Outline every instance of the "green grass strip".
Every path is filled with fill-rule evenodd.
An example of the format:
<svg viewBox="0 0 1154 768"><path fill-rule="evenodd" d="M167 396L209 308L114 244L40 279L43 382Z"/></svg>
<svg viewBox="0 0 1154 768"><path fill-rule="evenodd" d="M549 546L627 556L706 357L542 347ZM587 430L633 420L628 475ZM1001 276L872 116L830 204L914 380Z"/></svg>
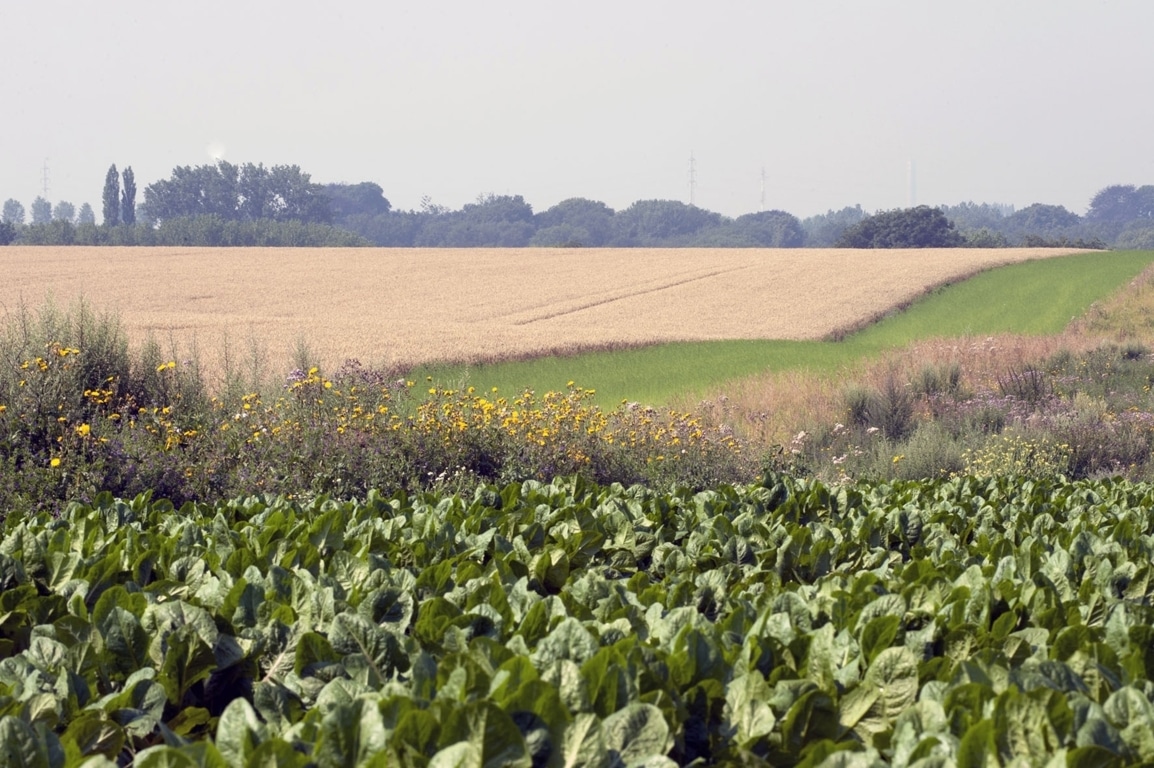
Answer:
<svg viewBox="0 0 1154 768"><path fill-rule="evenodd" d="M484 392L494 387L509 396L529 387L538 392L564 389L569 381L597 391L597 401L608 407L625 400L659 404L688 392L702 393L723 383L769 370L835 371L864 357L924 338L985 335L1001 333L1056 334L1094 302L1113 294L1154 261L1154 251L1080 254L1025 262L989 270L959 283L939 288L900 313L896 313L841 341L744 340L672 343L640 348L476 366L431 366L414 372L415 377L430 377L438 386L454 388L473 386Z"/></svg>

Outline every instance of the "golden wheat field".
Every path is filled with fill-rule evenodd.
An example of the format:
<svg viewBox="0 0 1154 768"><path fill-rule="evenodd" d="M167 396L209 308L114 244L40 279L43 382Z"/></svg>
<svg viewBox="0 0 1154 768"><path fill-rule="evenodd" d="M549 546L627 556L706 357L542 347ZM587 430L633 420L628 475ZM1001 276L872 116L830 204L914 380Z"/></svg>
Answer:
<svg viewBox="0 0 1154 768"><path fill-rule="evenodd" d="M226 348L236 357L261 351L272 370L288 370L303 346L323 365L338 365L348 357L373 365L411 364L439 360L487 360L607 345L740 338L817 339L911 300L933 286L995 265L1074 252L1055 249L967 249L858 251L839 249L375 249L8 247L0 250L0 312L39 308L49 301L62 310L80 298L93 309L116 313L134 344L153 336L165 347L187 352L194 345L207 366Z"/></svg>

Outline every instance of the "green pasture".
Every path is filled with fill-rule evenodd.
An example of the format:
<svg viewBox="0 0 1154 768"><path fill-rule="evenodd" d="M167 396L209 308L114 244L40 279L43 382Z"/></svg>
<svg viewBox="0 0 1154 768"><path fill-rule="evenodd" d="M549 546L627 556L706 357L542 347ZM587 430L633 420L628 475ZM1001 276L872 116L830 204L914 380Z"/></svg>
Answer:
<svg viewBox="0 0 1154 768"><path fill-rule="evenodd" d="M599 402L609 406L625 399L656 404L687 392L704 392L724 382L771 370L835 371L866 356L920 339L1002 333L1048 334L1060 332L1071 320L1085 312L1092 303L1114 293L1154 261L1154 251L1090 253L1032 261L989 270L961 282L935 290L907 308L839 341L742 340L674 343L648 347L476 366L431 366L414 372L420 379L430 375L439 386L487 390L494 387L509 395L528 387L540 392L563 389L569 381L597 390Z"/></svg>

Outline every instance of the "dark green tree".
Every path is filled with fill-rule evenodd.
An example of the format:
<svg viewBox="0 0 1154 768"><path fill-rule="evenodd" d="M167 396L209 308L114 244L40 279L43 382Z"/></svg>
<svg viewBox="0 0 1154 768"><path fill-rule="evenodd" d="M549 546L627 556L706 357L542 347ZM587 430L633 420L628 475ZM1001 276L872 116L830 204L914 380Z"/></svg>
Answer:
<svg viewBox="0 0 1154 768"><path fill-rule="evenodd" d="M341 223L354 216L376 216L388 213L391 209L391 203L384 197L383 190L378 184L371 182L362 182L357 184L333 183L323 185L322 190L329 203L332 219L336 223Z"/></svg>
<svg viewBox="0 0 1154 768"><path fill-rule="evenodd" d="M571 246L600 247L608 244L613 236L613 221L615 213L612 208L601 202L582 198L569 198L536 215L535 220L537 231L530 244L546 246Z"/></svg>
<svg viewBox="0 0 1154 768"><path fill-rule="evenodd" d="M883 248L909 248L960 247L966 244L964 237L954 229L954 225L940 209L926 206L881 212L868 217L845 231L833 247L874 249Z"/></svg>
<svg viewBox="0 0 1154 768"><path fill-rule="evenodd" d="M224 221L245 221L267 219L313 223L327 223L332 219L329 201L320 185L312 183L309 175L296 166L236 165L223 161L213 165L175 167L170 178L153 183L145 188L141 214L154 223L184 217L214 216Z"/></svg>
<svg viewBox="0 0 1154 768"><path fill-rule="evenodd" d="M428 215L415 241L416 245L424 247L522 247L527 246L535 231L532 208L521 196L495 195L480 195L475 203L467 204L459 211Z"/></svg>
<svg viewBox="0 0 1154 768"><path fill-rule="evenodd" d="M121 196L121 222L130 226L135 224L136 218L136 197L137 189L132 168L130 166L125 168L122 174L122 178L123 184Z"/></svg>
<svg viewBox="0 0 1154 768"><path fill-rule="evenodd" d="M724 219L720 214L673 200L644 200L633 203L630 207L618 212L615 217L615 245L630 246L672 246L687 245L701 230L721 225Z"/></svg>
<svg viewBox="0 0 1154 768"><path fill-rule="evenodd" d="M116 166L112 164L107 172L102 196L103 206L103 223L106 227L117 226L120 220L120 199L119 176Z"/></svg>
<svg viewBox="0 0 1154 768"><path fill-rule="evenodd" d="M78 224L95 224L95 214L90 204L86 202L81 205L76 218Z"/></svg>
<svg viewBox="0 0 1154 768"><path fill-rule="evenodd" d="M17 229L15 224L7 221L2 221L0 224L0 246L8 245L15 241L18 234Z"/></svg>
<svg viewBox="0 0 1154 768"><path fill-rule="evenodd" d="M25 210L23 205L18 201L14 199L9 199L5 201L0 219L3 223L15 225L16 226L23 225L25 221Z"/></svg>
<svg viewBox="0 0 1154 768"><path fill-rule="evenodd" d="M52 207L50 202L39 195L33 202L31 206L31 224L45 224L51 221L52 217Z"/></svg>

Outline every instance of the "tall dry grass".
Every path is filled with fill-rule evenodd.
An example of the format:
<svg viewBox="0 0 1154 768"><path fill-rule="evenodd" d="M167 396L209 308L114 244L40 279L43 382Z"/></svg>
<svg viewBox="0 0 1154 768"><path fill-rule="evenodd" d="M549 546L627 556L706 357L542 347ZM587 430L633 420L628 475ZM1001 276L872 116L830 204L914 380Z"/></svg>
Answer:
<svg viewBox="0 0 1154 768"><path fill-rule="evenodd" d="M731 426L739 436L763 447L788 445L799 432L823 429L848 418L846 399L850 387L881 390L896 381L913 387L929 371L958 370L958 388L965 392L997 392L1004 388L1009 379L1033 368L1040 368L1062 352L1083 356L1107 343L1134 344L1154 348L1154 267L1149 267L1117 294L1093 305L1086 314L1073 320L1062 333L1048 336L1003 334L988 336L923 340L858 361L832 373L815 373L804 371L770 372L728 383L699 401L677 400L674 407L698 406L707 410L714 418Z"/></svg>

